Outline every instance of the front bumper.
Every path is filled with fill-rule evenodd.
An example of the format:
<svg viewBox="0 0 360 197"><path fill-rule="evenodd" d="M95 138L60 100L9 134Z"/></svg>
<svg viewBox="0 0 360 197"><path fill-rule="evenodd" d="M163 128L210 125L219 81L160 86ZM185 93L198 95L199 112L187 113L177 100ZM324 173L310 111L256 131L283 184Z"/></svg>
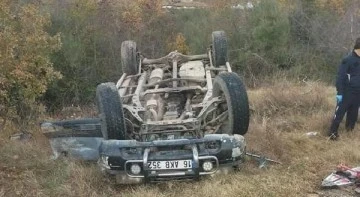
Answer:
<svg viewBox="0 0 360 197"><path fill-rule="evenodd" d="M61 155L67 155L77 159L89 161L97 161L102 171L111 176L116 178L117 183L124 184L170 180L197 179L203 175L210 175L216 173L226 173L233 170L235 166L241 164L245 156L245 141L243 136L237 135L232 136L225 134L209 134L200 139L189 139L163 140L148 142L141 142L133 140L103 140L100 128L100 123L99 119L82 119L78 120L73 120L46 122L41 123L41 128L43 132L49 139L54 154L54 158L58 158ZM167 161L171 162L182 161L191 162L191 168L175 169L159 169L155 170L148 167L148 162ZM130 166L133 164L138 164L141 171L138 175L131 172ZM203 166L204 162L211 162L212 166L212 170L204 170Z"/></svg>
<svg viewBox="0 0 360 197"><path fill-rule="evenodd" d="M111 176L116 178L117 183L122 184L129 184L145 182L153 182L169 180L198 179L203 175L210 175L222 170L230 170L242 163L245 153L245 141L242 135L235 135L231 136L226 134L210 134L201 139L188 139L166 140L147 142L140 142L133 140L103 140L99 148L100 157L98 163L102 171ZM191 162L191 167L179 169L177 168L154 169L149 166L154 162L164 162L168 164L182 162ZM131 169L133 164L140 169L136 174ZM213 166L204 168L205 162L207 166Z"/></svg>

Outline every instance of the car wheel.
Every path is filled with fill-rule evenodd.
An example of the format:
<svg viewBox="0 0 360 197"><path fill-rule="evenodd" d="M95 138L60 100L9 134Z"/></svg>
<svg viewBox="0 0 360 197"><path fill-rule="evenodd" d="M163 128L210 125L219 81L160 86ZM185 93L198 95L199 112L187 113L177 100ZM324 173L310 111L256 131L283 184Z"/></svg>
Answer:
<svg viewBox="0 0 360 197"><path fill-rule="evenodd" d="M121 58L122 68L122 72L127 74L129 75L133 75L138 74L139 60L137 52L136 42L132 41L123 41L121 45Z"/></svg>
<svg viewBox="0 0 360 197"><path fill-rule="evenodd" d="M123 140L127 139L125 123L124 119L124 115L121 100L118 91L114 83L108 82L110 83L103 83L97 86L96 95L98 110L100 115L101 129L104 139L112 139Z"/></svg>
<svg viewBox="0 0 360 197"><path fill-rule="evenodd" d="M224 31L214 31L216 32L212 32L212 58L214 67L218 67L222 65L226 65L227 60L228 62L227 45L227 39Z"/></svg>
<svg viewBox="0 0 360 197"><path fill-rule="evenodd" d="M247 132L249 124L249 107L248 98L245 86L239 76L235 73L222 73L215 77L213 87L213 97L222 97L225 102L218 104L216 110L218 114L224 113L227 109L227 118L220 127L217 132L219 133L236 134L245 135Z"/></svg>

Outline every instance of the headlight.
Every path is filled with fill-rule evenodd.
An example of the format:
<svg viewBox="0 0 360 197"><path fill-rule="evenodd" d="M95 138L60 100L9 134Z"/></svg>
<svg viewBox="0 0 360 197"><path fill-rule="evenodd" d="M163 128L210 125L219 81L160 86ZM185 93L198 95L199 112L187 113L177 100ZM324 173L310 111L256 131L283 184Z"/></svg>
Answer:
<svg viewBox="0 0 360 197"><path fill-rule="evenodd" d="M213 168L213 163L210 161L205 161L202 166L204 171L208 172L212 170Z"/></svg>
<svg viewBox="0 0 360 197"><path fill-rule="evenodd" d="M132 174L136 175L140 174L141 170L141 166L140 168L139 164L135 164L137 163L133 164L132 164L130 168L130 170Z"/></svg>
<svg viewBox="0 0 360 197"><path fill-rule="evenodd" d="M246 143L244 137L240 135L236 135L235 133L234 137L235 141L233 145L234 145L234 148L232 150L232 157L234 158L242 156L244 154L246 147Z"/></svg>

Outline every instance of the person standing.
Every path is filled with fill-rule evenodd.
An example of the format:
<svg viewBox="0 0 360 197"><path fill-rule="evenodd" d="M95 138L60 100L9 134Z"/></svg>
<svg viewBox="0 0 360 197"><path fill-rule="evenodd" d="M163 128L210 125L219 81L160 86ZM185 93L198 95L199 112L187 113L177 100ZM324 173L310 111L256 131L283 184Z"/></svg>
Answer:
<svg viewBox="0 0 360 197"><path fill-rule="evenodd" d="M337 75L336 84L337 95L336 96L337 104L334 117L332 121L331 126L329 131L329 135L330 139L335 140L339 138L338 129L340 124L346 112L346 121L345 126L347 131L351 131L354 129L358 116L358 111L360 103L360 37L357 38L354 46L354 50L346 57L342 61L341 65L339 67Z"/></svg>

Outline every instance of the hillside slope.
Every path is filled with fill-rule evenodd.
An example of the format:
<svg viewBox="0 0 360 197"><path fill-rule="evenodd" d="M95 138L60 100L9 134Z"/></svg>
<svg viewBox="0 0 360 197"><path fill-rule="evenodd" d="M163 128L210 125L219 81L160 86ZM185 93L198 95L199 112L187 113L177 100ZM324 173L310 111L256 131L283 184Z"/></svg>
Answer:
<svg viewBox="0 0 360 197"><path fill-rule="evenodd" d="M341 162L351 166L357 166L360 158L359 147L360 133L359 124L353 133L344 133L342 128L340 141L334 142L328 140L324 133L329 125L334 107L334 88L316 82L299 83L279 82L268 87L249 91L252 112L249 132L246 136L248 149L267 156L273 159L281 161L284 165L270 165L265 169L258 169L256 162L249 160L240 171L230 175L220 175L204 179L198 182L173 182L158 184L127 186L120 186L111 184L108 179L102 176L95 165L68 159L50 160L51 152L46 140L36 129L31 130L35 136L33 140L27 143L11 142L6 139L3 132L0 142L0 197L5 196L140 196L144 197L165 196L281 196L339 196L339 191L324 191L320 189L321 180L326 176ZM341 196L353 196L353 189L342 191ZM317 132L317 136L307 137L306 132Z"/></svg>

